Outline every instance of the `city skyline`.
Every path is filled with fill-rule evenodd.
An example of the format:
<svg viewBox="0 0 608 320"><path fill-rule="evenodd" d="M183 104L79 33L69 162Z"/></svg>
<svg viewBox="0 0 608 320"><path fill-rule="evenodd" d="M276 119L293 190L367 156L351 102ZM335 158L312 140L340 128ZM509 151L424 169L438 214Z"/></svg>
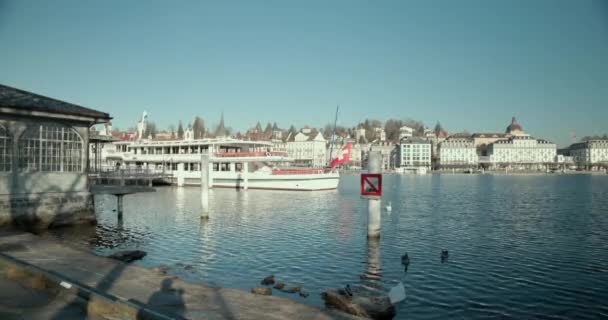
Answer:
<svg viewBox="0 0 608 320"><path fill-rule="evenodd" d="M179 7L163 2L148 2L143 6L133 3L111 2L85 4L75 1L32 3L17 1L0 1L0 46L4 59L0 59L0 83L109 112L115 119L114 124L123 129L134 125L143 110L150 112L150 119L162 128L202 115L207 125L218 123L222 110L227 124L242 133L257 123L276 122L283 127L308 125L318 128L332 122L336 104L341 106L339 125L352 126L367 118L380 120L409 118L421 121L431 129L438 120L450 132L503 132L511 117L515 115L528 133L564 146L571 144L573 132L578 138L606 133L605 121L608 117L608 50L607 5L600 1L552 1L493 3L484 1L442 2L441 6L410 2L386 2L379 6L359 2L310 2L297 4L273 3L265 7L247 2L232 6L222 3L185 2Z"/></svg>

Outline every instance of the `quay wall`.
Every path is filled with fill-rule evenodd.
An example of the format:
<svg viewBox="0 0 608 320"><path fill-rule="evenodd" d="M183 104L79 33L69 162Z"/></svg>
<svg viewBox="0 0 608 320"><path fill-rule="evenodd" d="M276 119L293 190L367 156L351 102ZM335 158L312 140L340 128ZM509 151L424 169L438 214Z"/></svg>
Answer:
<svg viewBox="0 0 608 320"><path fill-rule="evenodd" d="M37 230L67 225L84 224L95 224L96 220L93 203L93 195L88 192L70 192L68 193L60 192L58 193L43 193L0 195L0 227L5 227L14 226L31 230Z"/></svg>

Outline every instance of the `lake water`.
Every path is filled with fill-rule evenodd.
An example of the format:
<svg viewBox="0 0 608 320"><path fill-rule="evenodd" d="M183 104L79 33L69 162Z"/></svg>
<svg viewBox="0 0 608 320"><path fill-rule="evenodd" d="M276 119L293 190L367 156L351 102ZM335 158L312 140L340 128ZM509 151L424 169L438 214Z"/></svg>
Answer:
<svg viewBox="0 0 608 320"><path fill-rule="evenodd" d="M249 290L270 274L287 283L300 284L311 293L308 298L276 292L272 293L315 306L324 306L320 294L324 289L359 283L361 275L375 268L384 281L403 281L408 298L398 305L397 318L409 319L484 318L517 318L594 319L608 317L608 176L572 175L548 176L457 175L385 176L383 205L391 200L392 213L382 212L382 236L378 245L366 243L367 202L359 198L358 176L343 176L338 190L323 192L238 191L226 189L213 189L210 196L211 219L203 224L200 219L200 196L198 188L162 187L153 194L138 194L125 197L124 223L120 225L116 222L115 199L111 196L96 197L96 207L99 223L98 227L57 230L52 235L74 245L86 247L103 256L125 248L146 250L149 254L136 264L146 267L171 266L171 273L187 280L211 285ZM412 261L406 273L401 265L400 256L407 251ZM448 248L450 255L447 264L440 261L440 248Z"/></svg>

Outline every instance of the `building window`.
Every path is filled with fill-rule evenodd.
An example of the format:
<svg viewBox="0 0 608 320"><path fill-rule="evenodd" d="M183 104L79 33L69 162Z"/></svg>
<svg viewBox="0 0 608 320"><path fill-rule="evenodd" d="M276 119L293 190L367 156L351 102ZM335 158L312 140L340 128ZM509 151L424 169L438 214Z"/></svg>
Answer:
<svg viewBox="0 0 608 320"><path fill-rule="evenodd" d="M19 140L19 167L20 171L70 172L82 172L83 141L75 130L67 126L63 126L58 124L45 124L35 127L29 127L23 134Z"/></svg>
<svg viewBox="0 0 608 320"><path fill-rule="evenodd" d="M4 127L0 126L0 172L7 172L12 170L12 151L13 153L12 139L10 135Z"/></svg>

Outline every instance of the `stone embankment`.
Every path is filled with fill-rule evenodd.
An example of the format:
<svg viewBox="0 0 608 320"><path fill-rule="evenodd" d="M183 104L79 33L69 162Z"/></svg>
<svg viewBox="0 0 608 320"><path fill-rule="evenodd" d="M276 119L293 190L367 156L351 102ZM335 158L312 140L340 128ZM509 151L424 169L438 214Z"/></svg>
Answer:
<svg viewBox="0 0 608 320"><path fill-rule="evenodd" d="M304 319L356 319L355 317L337 311L320 309L275 296L258 295L235 289L215 288L189 283L168 275L162 270L150 270L72 248L65 245L24 232L0 231L0 275L26 284L30 287L45 290L63 291L86 302L86 313L89 318L110 319Z"/></svg>

